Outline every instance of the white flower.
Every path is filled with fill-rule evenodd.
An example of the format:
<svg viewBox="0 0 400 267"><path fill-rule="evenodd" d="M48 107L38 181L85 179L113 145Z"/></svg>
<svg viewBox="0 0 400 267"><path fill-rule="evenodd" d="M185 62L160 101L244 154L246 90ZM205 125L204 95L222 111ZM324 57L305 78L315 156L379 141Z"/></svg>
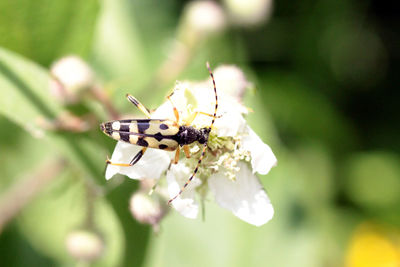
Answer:
<svg viewBox="0 0 400 267"><path fill-rule="evenodd" d="M247 112L247 108L240 104L237 97L228 95L218 88L226 86L223 81L216 80L218 99L218 111L214 126L210 134L207 146L207 151L195 177L178 197L172 202L172 206L185 217L197 218L199 207L196 196L204 197L209 190L214 196L215 200L220 206L229 210L236 216L249 223L258 226L263 225L272 218L274 211L267 195L254 173L267 174L277 161L270 147L264 143L248 125L243 117ZM106 173L107 180L117 173L124 174L134 179L154 178L159 179L165 172L170 198L175 197L191 175L196 166L201 152L202 147L196 142L189 146L193 156L189 159L182 157L178 164L173 164L168 168L170 162L173 156L173 152L166 152L161 150L149 149L138 163L131 167L120 167L108 165ZM171 98L180 114L179 124L182 125L197 111L213 114L215 106L215 97L211 81L194 83L186 82L177 84ZM111 162L128 163L141 148L136 146L119 142L114 151ZM171 103L167 101L151 114L152 118L175 120ZM198 129L210 126L212 117L198 114L190 125Z"/></svg>

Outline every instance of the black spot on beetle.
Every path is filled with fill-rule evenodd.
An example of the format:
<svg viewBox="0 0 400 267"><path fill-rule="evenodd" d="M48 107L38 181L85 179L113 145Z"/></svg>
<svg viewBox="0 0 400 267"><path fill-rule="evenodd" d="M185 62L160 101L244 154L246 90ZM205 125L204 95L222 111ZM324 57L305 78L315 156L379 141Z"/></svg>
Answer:
<svg viewBox="0 0 400 267"><path fill-rule="evenodd" d="M120 138L122 141L129 142L130 137L128 133L124 132L120 132Z"/></svg>
<svg viewBox="0 0 400 267"><path fill-rule="evenodd" d="M138 132L141 133L145 133L145 129L146 131L150 126L149 121L151 120L142 120L138 121L137 128L138 126Z"/></svg>
<svg viewBox="0 0 400 267"><path fill-rule="evenodd" d="M120 126L120 131L123 132L129 132L129 124L125 124L123 122Z"/></svg>
<svg viewBox="0 0 400 267"><path fill-rule="evenodd" d="M164 144L160 144L159 147L159 149L164 149L168 148L168 146Z"/></svg>
<svg viewBox="0 0 400 267"><path fill-rule="evenodd" d="M141 146L146 147L148 146L148 142L142 138L139 138L137 142L137 145Z"/></svg>
<svg viewBox="0 0 400 267"><path fill-rule="evenodd" d="M164 139L164 137L159 131L158 133L152 136L153 137L158 141L162 141L160 140Z"/></svg>
<svg viewBox="0 0 400 267"><path fill-rule="evenodd" d="M159 127L160 129L165 130L169 129L169 126L165 124L161 124Z"/></svg>

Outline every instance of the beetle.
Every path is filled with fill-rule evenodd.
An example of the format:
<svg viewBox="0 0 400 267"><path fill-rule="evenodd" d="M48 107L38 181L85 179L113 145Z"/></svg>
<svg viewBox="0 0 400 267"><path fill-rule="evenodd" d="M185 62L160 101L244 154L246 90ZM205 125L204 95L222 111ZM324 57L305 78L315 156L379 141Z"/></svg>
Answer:
<svg viewBox="0 0 400 267"><path fill-rule="evenodd" d="M131 159L130 163L115 163L107 159L107 164L118 166L127 167L132 166L138 162L149 147L169 151L176 151L173 163L178 163L181 147L182 147L187 158L190 158L189 145L195 142L197 142L203 146L201 155L193 172L178 194L168 201L169 204L178 197L192 180L196 174L205 154L210 133L217 117L218 103L218 98L215 80L212 71L207 61L206 65L212 79L215 97L215 103L214 114L210 114L198 111L193 113L184 125L179 125L179 113L171 99L173 92L166 98L172 103L174 115L176 120L164 119L151 119L150 111L135 98L131 95L127 94L126 98L141 111L143 112L147 119L138 119L116 120L100 124L100 129L108 136L116 140L144 147ZM207 127L197 129L190 125L198 114L200 114L212 117L211 124Z"/></svg>

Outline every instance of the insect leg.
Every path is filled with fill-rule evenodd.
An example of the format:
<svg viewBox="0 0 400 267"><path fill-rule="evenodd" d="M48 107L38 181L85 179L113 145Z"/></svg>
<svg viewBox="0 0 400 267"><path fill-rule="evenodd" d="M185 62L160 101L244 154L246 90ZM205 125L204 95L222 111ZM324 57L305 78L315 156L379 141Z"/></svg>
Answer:
<svg viewBox="0 0 400 267"><path fill-rule="evenodd" d="M126 96L128 100L132 103L148 118L150 118L150 111L134 97L132 95L128 94Z"/></svg>
<svg viewBox="0 0 400 267"><path fill-rule="evenodd" d="M208 116L214 118L219 118L223 115L215 116L211 114L199 111L197 111L193 113L192 114L186 122L185 125L187 126L191 125L194 120L197 116L199 114Z"/></svg>
<svg viewBox="0 0 400 267"><path fill-rule="evenodd" d="M188 145L184 145L183 147L186 158L190 158L191 157L189 149L189 146Z"/></svg>
<svg viewBox="0 0 400 267"><path fill-rule="evenodd" d="M171 96L172 96L174 92L171 93L171 94L167 96L167 98L170 102L173 108L173 110L176 120L177 123L179 123L179 113L176 107L171 98Z"/></svg>
<svg viewBox="0 0 400 267"><path fill-rule="evenodd" d="M130 164L130 166L132 166L138 162L142 157L147 149L147 147L144 147L140 150L142 151L139 151L131 161Z"/></svg>
<svg viewBox="0 0 400 267"><path fill-rule="evenodd" d="M134 157L129 164L125 163L115 163L111 162L108 158L106 161L106 163L114 166L128 167L132 166L138 162L141 158L147 149L147 147L143 147Z"/></svg>
<svg viewBox="0 0 400 267"><path fill-rule="evenodd" d="M175 156L173 163L176 164L178 163L179 159L180 152L180 148L179 145L176 151Z"/></svg>

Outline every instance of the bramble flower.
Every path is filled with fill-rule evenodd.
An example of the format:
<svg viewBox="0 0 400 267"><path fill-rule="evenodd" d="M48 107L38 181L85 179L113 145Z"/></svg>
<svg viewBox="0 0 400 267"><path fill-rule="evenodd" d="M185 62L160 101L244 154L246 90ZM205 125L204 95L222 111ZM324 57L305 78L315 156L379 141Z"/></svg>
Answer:
<svg viewBox="0 0 400 267"><path fill-rule="evenodd" d="M195 177L182 193L172 202L172 206L185 217L196 218L199 210L199 204L197 197L205 198L208 192L212 193L216 202L222 207L231 211L234 215L251 224L261 226L272 218L274 210L266 193L255 173L267 174L277 161L272 151L247 124L243 116L249 110L239 102L237 95L232 96L217 88L226 88L227 79L219 81L216 75L216 81L218 96L218 111L214 126L210 133L207 150L204 158ZM175 152L168 152L161 150L149 148L139 162L131 167L123 167L111 165L107 166L106 179L110 178L117 173L121 173L133 179L160 179L165 173L169 196L172 198L177 195L192 173L198 161L201 151L201 146L196 142L190 145L191 158L182 157L177 164L170 164ZM212 114L215 106L215 98L211 80L200 82L189 82L177 83L171 98L179 112L180 118L179 124L184 125L194 112L199 111ZM142 148L122 142L118 142L111 159L112 162L127 163ZM151 114L151 118L175 120L172 105L168 100ZM190 125L196 128L210 127L212 117L198 114ZM238 88L234 91L241 92L245 88ZM248 82L242 82L243 86L247 86ZM214 72L219 73L218 69Z"/></svg>

